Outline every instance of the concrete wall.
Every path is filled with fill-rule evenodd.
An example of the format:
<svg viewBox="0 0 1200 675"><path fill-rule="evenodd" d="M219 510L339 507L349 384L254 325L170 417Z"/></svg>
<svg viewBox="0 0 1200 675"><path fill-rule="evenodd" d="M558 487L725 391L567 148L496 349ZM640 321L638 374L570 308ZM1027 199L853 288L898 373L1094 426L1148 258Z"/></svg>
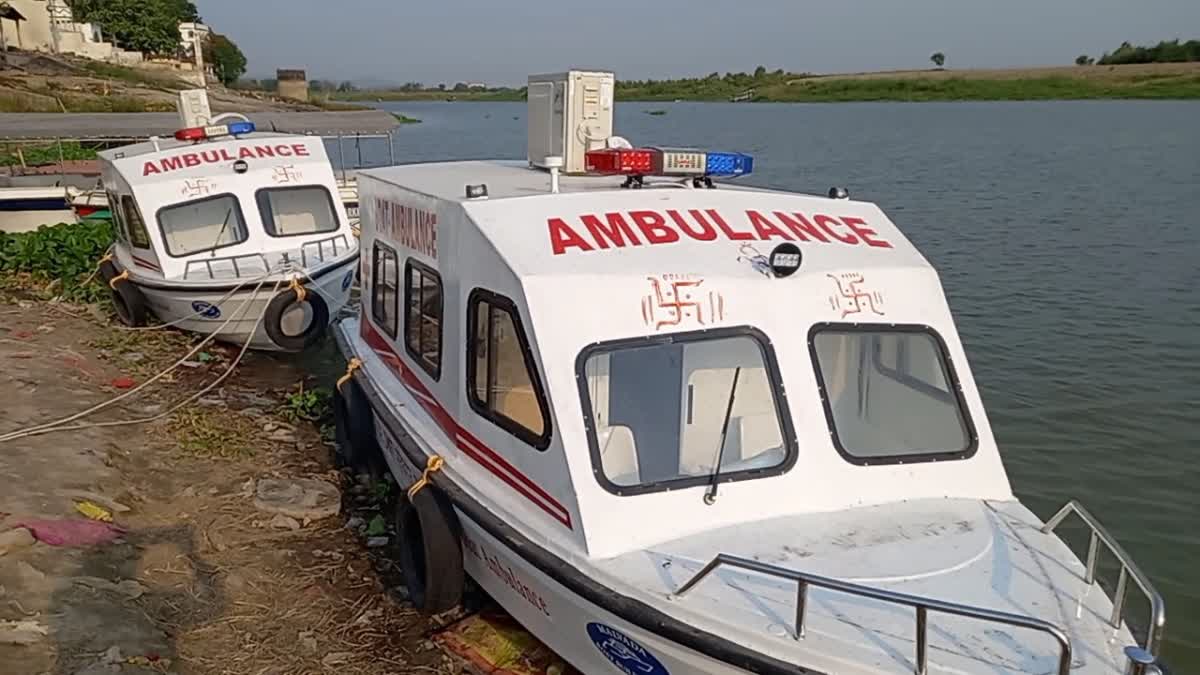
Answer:
<svg viewBox="0 0 1200 675"><path fill-rule="evenodd" d="M305 102L309 100L309 86L304 71L294 70L277 70L277 94L281 97Z"/></svg>
<svg viewBox="0 0 1200 675"><path fill-rule="evenodd" d="M57 51L61 53L69 53L97 60L114 60L124 63L135 63L141 60L140 54L117 49L112 43L95 40L102 30L88 23L72 22L65 0L55 0L55 7L59 17ZM1 19L7 44L11 47L19 47L26 50L48 52L55 52L54 33L51 28L51 21L46 0L8 0L9 4L27 19L19 23L19 41L17 22Z"/></svg>

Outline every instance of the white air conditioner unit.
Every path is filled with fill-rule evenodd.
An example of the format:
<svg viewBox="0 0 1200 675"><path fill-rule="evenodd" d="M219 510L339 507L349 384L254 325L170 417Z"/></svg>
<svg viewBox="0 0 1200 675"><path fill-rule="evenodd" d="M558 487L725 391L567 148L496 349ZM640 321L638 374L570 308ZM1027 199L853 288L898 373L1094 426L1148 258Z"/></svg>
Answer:
<svg viewBox="0 0 1200 675"><path fill-rule="evenodd" d="M546 157L562 157L564 174L579 174L585 171L585 153L589 150L605 148L608 139L613 135L613 116L615 77L612 72L572 70L564 73L528 76L528 135L527 158L531 166L546 168Z"/></svg>

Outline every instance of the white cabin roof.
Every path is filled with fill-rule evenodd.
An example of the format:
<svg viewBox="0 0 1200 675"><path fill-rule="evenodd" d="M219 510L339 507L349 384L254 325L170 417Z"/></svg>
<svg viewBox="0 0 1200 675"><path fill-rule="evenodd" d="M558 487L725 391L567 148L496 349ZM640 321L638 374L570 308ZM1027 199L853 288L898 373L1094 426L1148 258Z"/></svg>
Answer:
<svg viewBox="0 0 1200 675"><path fill-rule="evenodd" d="M98 156L102 159L112 162L121 159L132 158L155 153L190 147L201 149L220 143L244 139L267 140L290 138L306 138L302 136L271 132L256 132L236 137L228 136L198 143L191 141L181 141L171 137L160 138L157 142L148 141L122 146L117 148L99 151Z"/></svg>

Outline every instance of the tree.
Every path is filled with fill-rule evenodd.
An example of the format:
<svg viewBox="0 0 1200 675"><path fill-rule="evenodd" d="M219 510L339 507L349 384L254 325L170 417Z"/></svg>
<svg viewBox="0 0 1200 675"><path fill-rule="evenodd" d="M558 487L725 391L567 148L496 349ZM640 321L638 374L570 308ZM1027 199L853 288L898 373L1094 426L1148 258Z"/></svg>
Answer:
<svg viewBox="0 0 1200 675"><path fill-rule="evenodd" d="M468 84L461 82L457 82L453 87L453 91L459 92L468 90Z"/></svg>
<svg viewBox="0 0 1200 675"><path fill-rule="evenodd" d="M765 67L760 65L756 67L753 75L755 79L759 79L765 76L767 71Z"/></svg>
<svg viewBox="0 0 1200 675"><path fill-rule="evenodd" d="M942 68L944 65L946 60L946 56L941 52L936 52L929 58L934 64L937 68Z"/></svg>
<svg viewBox="0 0 1200 675"><path fill-rule="evenodd" d="M199 20L198 12L192 0L72 0L70 4L76 21L99 24L106 35L112 37L122 48L158 55L176 55L180 47L179 23Z"/></svg>
<svg viewBox="0 0 1200 675"><path fill-rule="evenodd" d="M205 43L205 61L212 66L214 71L218 78L225 86L229 86L246 72L247 59L237 45L230 40L224 35L213 33Z"/></svg>
<svg viewBox="0 0 1200 675"><path fill-rule="evenodd" d="M1085 54L1076 58L1075 64L1081 66L1091 65L1094 63L1094 59Z"/></svg>
<svg viewBox="0 0 1200 675"><path fill-rule="evenodd" d="M358 89L352 81L343 81L338 85L337 91L341 93L347 93L356 91Z"/></svg>

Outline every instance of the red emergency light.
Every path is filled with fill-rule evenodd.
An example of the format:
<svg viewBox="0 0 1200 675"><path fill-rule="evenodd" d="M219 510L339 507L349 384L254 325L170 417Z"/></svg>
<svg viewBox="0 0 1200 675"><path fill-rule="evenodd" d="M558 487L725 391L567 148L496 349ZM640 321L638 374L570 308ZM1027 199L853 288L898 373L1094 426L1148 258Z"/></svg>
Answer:
<svg viewBox="0 0 1200 675"><path fill-rule="evenodd" d="M613 148L585 152L585 170L589 173L615 175L645 175L653 172L656 151L648 149Z"/></svg>
<svg viewBox="0 0 1200 675"><path fill-rule="evenodd" d="M194 127L177 130L174 135L177 140L184 141L197 141L205 139L207 137L206 132L204 127Z"/></svg>

